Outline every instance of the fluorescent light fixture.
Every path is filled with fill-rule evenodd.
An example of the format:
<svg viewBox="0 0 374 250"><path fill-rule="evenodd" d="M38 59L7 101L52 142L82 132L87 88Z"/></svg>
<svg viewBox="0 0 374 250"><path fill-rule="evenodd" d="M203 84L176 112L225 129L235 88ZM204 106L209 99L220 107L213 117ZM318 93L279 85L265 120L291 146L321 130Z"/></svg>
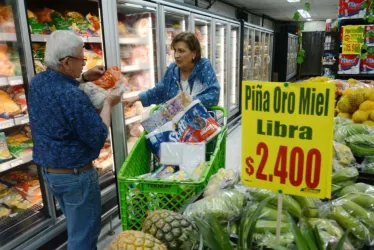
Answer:
<svg viewBox="0 0 374 250"><path fill-rule="evenodd" d="M156 9L157 8L150 7L146 7L146 9L155 11Z"/></svg>
<svg viewBox="0 0 374 250"><path fill-rule="evenodd" d="M135 4L127 3L124 4L127 6L137 8L141 8L142 10L143 6Z"/></svg>
<svg viewBox="0 0 374 250"><path fill-rule="evenodd" d="M298 11L303 18L310 18L311 16L308 12L302 9L299 9Z"/></svg>
<svg viewBox="0 0 374 250"><path fill-rule="evenodd" d="M300 2L300 0L286 0L291 3L297 2Z"/></svg>
<svg viewBox="0 0 374 250"><path fill-rule="evenodd" d="M313 19L307 19L307 21L313 21Z"/></svg>

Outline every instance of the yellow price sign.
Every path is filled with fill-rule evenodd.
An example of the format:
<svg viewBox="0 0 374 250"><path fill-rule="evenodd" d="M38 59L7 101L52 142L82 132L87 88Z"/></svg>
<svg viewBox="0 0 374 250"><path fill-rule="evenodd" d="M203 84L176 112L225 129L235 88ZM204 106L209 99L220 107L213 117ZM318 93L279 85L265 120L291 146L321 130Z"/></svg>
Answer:
<svg viewBox="0 0 374 250"><path fill-rule="evenodd" d="M287 194L320 198L330 198L331 193L333 127L334 119L335 85L328 83L303 83L297 84L262 82L246 82L242 84L242 136L243 140L242 151L242 181L245 185L276 191L281 190Z"/></svg>
<svg viewBox="0 0 374 250"><path fill-rule="evenodd" d="M351 54L349 55L361 54L361 52L362 44L354 43L350 44L351 43L347 44L343 44L342 54Z"/></svg>
<svg viewBox="0 0 374 250"><path fill-rule="evenodd" d="M361 25L354 25L352 26L343 26L343 42L342 40L343 45L342 54L361 54L361 49L363 45L364 41L364 32L365 26Z"/></svg>

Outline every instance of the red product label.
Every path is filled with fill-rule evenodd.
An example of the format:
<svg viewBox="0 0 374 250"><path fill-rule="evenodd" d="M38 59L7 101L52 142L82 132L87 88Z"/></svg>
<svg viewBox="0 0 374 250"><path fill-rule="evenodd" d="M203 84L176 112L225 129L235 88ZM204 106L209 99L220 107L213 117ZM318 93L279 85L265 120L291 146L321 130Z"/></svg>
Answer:
<svg viewBox="0 0 374 250"><path fill-rule="evenodd" d="M374 25L366 25L365 28L365 34L366 34L365 36L366 44L374 44Z"/></svg>
<svg viewBox="0 0 374 250"><path fill-rule="evenodd" d="M366 59L365 60L363 67L366 73L370 74L374 74L374 55L372 55L368 54Z"/></svg>
<svg viewBox="0 0 374 250"><path fill-rule="evenodd" d="M362 4L366 1L364 0L342 0L344 1L340 1L339 12L339 17L351 17L360 14L361 11L365 9ZM364 11L362 14L363 14L366 12Z"/></svg>
<svg viewBox="0 0 374 250"><path fill-rule="evenodd" d="M359 68L360 64L360 55L340 55L339 58L339 71L344 72L350 74L358 74L360 70Z"/></svg>

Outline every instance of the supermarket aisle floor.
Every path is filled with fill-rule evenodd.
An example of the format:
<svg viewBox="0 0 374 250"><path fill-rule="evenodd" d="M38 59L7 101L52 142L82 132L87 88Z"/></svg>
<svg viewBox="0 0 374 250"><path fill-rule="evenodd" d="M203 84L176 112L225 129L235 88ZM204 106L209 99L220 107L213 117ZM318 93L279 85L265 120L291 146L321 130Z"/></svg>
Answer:
<svg viewBox="0 0 374 250"><path fill-rule="evenodd" d="M226 168L236 168L240 170L241 164L241 150L242 136L241 125L229 134L227 138L226 149ZM110 228L109 223L105 224L102 228L101 233L97 247L98 250L106 250L109 246L114 237L122 231L121 222L118 218L118 216L112 219L113 230L115 231L115 235L109 235L108 232Z"/></svg>

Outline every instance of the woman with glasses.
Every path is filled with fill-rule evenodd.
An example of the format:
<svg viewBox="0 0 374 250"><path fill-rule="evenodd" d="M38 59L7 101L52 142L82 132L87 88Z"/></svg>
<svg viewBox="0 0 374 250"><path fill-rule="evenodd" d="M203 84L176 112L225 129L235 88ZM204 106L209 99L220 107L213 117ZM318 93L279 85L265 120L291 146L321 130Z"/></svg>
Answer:
<svg viewBox="0 0 374 250"><path fill-rule="evenodd" d="M44 72L37 74L31 81L28 96L28 103L31 129L34 143L33 152L33 159L41 168L44 181L48 189L56 198L62 211L66 217L68 236L68 250L88 250L95 249L101 228L101 198L97 172L91 162L98 157L108 135L108 128L110 124L112 107L119 103L121 94L119 90L110 93L106 99L102 110L99 115L88 97L78 86L83 81L92 81L97 79L105 72L101 66L81 74L86 62L84 55L84 43L80 37L69 31L55 31L49 37L46 44L45 64L49 68Z"/></svg>

